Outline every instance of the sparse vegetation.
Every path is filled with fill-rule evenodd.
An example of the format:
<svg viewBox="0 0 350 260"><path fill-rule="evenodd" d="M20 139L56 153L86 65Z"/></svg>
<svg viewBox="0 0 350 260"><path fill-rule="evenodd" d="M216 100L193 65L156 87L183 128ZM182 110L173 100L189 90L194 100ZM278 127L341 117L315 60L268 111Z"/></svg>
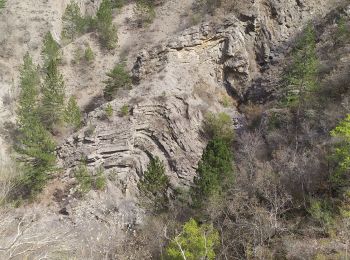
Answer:
<svg viewBox="0 0 350 260"><path fill-rule="evenodd" d="M89 44L85 49L85 50L81 47L80 46L75 50L74 54L74 58L72 61L73 64L83 64L84 66L88 64L89 65L93 64L95 57L95 55L93 51L90 46Z"/></svg>
<svg viewBox="0 0 350 260"><path fill-rule="evenodd" d="M110 103L106 106L105 111L107 118L111 118L113 115L113 111L114 113L112 105Z"/></svg>
<svg viewBox="0 0 350 260"><path fill-rule="evenodd" d="M121 108L120 112L121 116L127 116L129 113L129 106L126 104L124 104Z"/></svg>
<svg viewBox="0 0 350 260"><path fill-rule="evenodd" d="M90 137L94 134L96 127L96 125L90 123L87 128L84 132L84 135L88 137Z"/></svg>
<svg viewBox="0 0 350 260"><path fill-rule="evenodd" d="M73 60L81 66L65 66L70 53L64 56L53 34L46 34L42 55L43 68L36 66L29 55L25 55L20 71L18 92L6 89L10 81L16 58L24 50L10 54L8 45L3 44L5 63L1 65L5 89L17 103L17 124L11 128L10 122L0 128L1 142L11 140L16 151L9 150L17 165L0 161L0 245L0 259L71 259L269 259L348 259L350 246L350 153L349 22L348 9L332 7L329 15L323 16L324 1L294 1L290 3L274 0L258 3L256 11L249 0L198 0L201 10L189 9L190 2L182 3L180 9L173 0L161 10L162 20L170 12L169 20L162 24L158 20L150 33L144 29L130 28L130 6L136 5L141 23L150 23L159 0L135 0L116 21L123 22L124 35L122 50L131 50L129 58L136 56L133 39L141 38L136 49L154 39L163 41L168 31L180 35L194 11L193 22L204 24L185 31L182 41L189 39L187 46L200 37L202 44L194 47L171 47L151 49L149 59L141 57L136 64L150 76L142 77L139 91L122 91L132 87L131 77L124 64L119 63L107 74L104 92L106 100L117 99L110 103L103 101L97 81L101 74L101 69L117 57L117 53L98 50L96 57L88 42L98 37L105 48L115 48L116 30L112 22L112 8L120 8L125 0L102 0L99 9L94 2L85 3L87 13L99 10L96 17L83 16L75 2L68 5L63 20L62 42L73 40L88 31L95 31L66 47L65 51L78 49ZM36 41L42 34L40 25L35 35L31 24L21 27L24 31L11 37L4 31L4 41L18 41L37 56ZM74 96L65 101L64 84L60 69L64 69L70 91L87 85L79 104L86 104L84 120L85 128L72 136L66 137L82 125L82 116ZM25 8L23 4L11 7L9 0L5 16L16 14L22 20L20 11L26 10L25 21L36 21L36 13L45 14L45 21L52 14ZM321 14L317 19L310 19L316 24L303 25L299 22L316 15ZM33 204L26 203L45 187L45 183L49 184ZM167 31L162 30L179 17L185 18ZM301 26L307 29L296 38L291 33ZM225 15L225 7L240 10L235 14ZM12 112L10 104L8 110L0 113L6 116ZM63 120L73 128L62 129ZM226 93L240 92L231 99ZM206 113L222 109L228 113ZM57 155L62 169L55 166ZM198 121L205 114L201 129ZM166 81L164 89L156 85ZM152 154L161 154L165 162ZM257 15L269 18L257 20ZM75 163L82 153L81 163ZM84 201L81 196L90 193ZM166 10L169 5L177 9ZM5 96L4 103L11 104ZM143 218L140 226L139 212ZM118 60L124 60L122 52ZM5 27L12 28L9 22Z"/></svg>
<svg viewBox="0 0 350 260"><path fill-rule="evenodd" d="M93 181L92 175L89 172L85 164L86 163L81 163L78 167L74 172L74 175L79 185L79 191L82 193L86 193L92 189Z"/></svg>
<svg viewBox="0 0 350 260"><path fill-rule="evenodd" d="M96 30L99 36L102 46L108 49L114 49L117 45L118 38L116 26L112 22L113 19L112 14L112 8L121 6L123 1L119 0L103 0L100 5L97 11L96 17L84 16L81 13L81 11L77 3L73 1L68 5L62 18L63 23L63 27L62 34L63 38L69 41L73 40L78 36L89 31Z"/></svg>
<svg viewBox="0 0 350 260"><path fill-rule="evenodd" d="M126 70L124 64L118 63L108 74L107 72L108 79L104 82L106 85L104 89L104 97L108 100L112 100L113 98L116 94L118 90L123 89L130 89L131 87L131 82L132 84L131 78L129 74Z"/></svg>
<svg viewBox="0 0 350 260"><path fill-rule="evenodd" d="M12 199L11 196L18 186L18 181L21 180L22 176L22 172L19 168L14 161L9 158L5 159L0 157L0 207L7 203Z"/></svg>
<svg viewBox="0 0 350 260"><path fill-rule="evenodd" d="M104 190L106 188L107 182L106 175L105 177L104 171L102 167L99 167L96 172L94 184L95 189L100 190Z"/></svg>
<svg viewBox="0 0 350 260"><path fill-rule="evenodd" d="M89 171L85 163L83 162L74 170L74 175L79 185L78 187L78 191L83 194L87 193L88 192L93 189L96 190L104 190L106 186L106 178L102 167L97 168L95 174Z"/></svg>
<svg viewBox="0 0 350 260"><path fill-rule="evenodd" d="M346 42L350 39L350 30L349 25L345 17L340 17L337 24L338 24L337 32L336 33L335 38L335 42L338 46L339 45Z"/></svg>
<svg viewBox="0 0 350 260"><path fill-rule="evenodd" d="M152 0L137 0L136 3L135 10L134 10L137 15L139 24L141 25L144 24L150 24L154 19L156 15L154 5L154 1Z"/></svg>
<svg viewBox="0 0 350 260"><path fill-rule="evenodd" d="M122 8L125 4L125 0L114 0L110 1L112 2L112 8Z"/></svg>
<svg viewBox="0 0 350 260"><path fill-rule="evenodd" d="M85 50L84 53L84 58L86 62L90 64L93 63L94 59L95 59L95 55L93 51L89 45Z"/></svg>
<svg viewBox="0 0 350 260"><path fill-rule="evenodd" d="M232 120L228 114L224 113L220 113L216 115L212 113L208 113L205 118L204 125L204 129L209 138L213 139L216 138L223 139L229 143L233 140L234 136L233 124Z"/></svg>

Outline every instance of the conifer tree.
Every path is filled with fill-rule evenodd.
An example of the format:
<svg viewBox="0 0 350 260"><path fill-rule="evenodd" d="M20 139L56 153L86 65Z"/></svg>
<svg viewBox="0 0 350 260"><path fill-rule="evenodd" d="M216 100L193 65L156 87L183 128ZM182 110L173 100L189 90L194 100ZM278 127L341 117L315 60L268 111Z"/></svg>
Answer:
<svg viewBox="0 0 350 260"><path fill-rule="evenodd" d="M73 1L69 4L68 4L66 8L62 18L63 24L62 35L64 39L72 40L80 34L87 30L88 24L87 26L86 20L82 15L79 7L77 3Z"/></svg>
<svg viewBox="0 0 350 260"><path fill-rule="evenodd" d="M209 141L198 164L197 175L194 179L195 186L192 189L192 198L195 206L200 207L204 201L212 196L221 195L233 184L234 177L233 156L231 149L231 145L233 140L234 132L230 116L224 113L220 113L216 115L210 114L206 115L205 130L209 138Z"/></svg>
<svg viewBox="0 0 350 260"><path fill-rule="evenodd" d="M41 190L47 177L47 172L53 167L55 160L54 152L55 146L50 134L42 124L39 117L37 104L38 98L40 81L38 71L28 53L24 57L24 62L20 71L20 89L18 115L19 136L17 141L16 150L23 156L22 159L25 164L25 173L22 182L26 194L32 194Z"/></svg>
<svg viewBox="0 0 350 260"><path fill-rule="evenodd" d="M215 137L211 140L210 140L206 148L198 165L197 174L194 180L195 186L193 192L193 199L196 206L200 206L201 202L211 196L215 195L219 195L233 183L234 172L233 169L233 155L230 148L230 144L227 143L225 139L219 137Z"/></svg>
<svg viewBox="0 0 350 260"><path fill-rule="evenodd" d="M59 44L55 41L50 31L45 35L44 39L42 53L44 61L44 68L48 68L50 61L58 61L60 58L60 48Z"/></svg>
<svg viewBox="0 0 350 260"><path fill-rule="evenodd" d="M169 186L169 178L166 176L164 163L157 157L151 158L150 162L138 186L142 195L143 196L151 201L151 205L154 210L161 210L167 207L168 198L166 193Z"/></svg>
<svg viewBox="0 0 350 260"><path fill-rule="evenodd" d="M77 101L75 97L73 96L72 95L68 101L67 107L65 109L64 114L64 118L65 122L69 124L75 128L79 128L82 122L81 112L77 103Z"/></svg>
<svg viewBox="0 0 350 260"><path fill-rule="evenodd" d="M39 93L40 78L37 67L33 63L32 59L28 53L23 57L23 64L20 70L20 86L21 90L19 98L19 106L18 110L19 122L23 122L29 119L32 115L36 113L37 100Z"/></svg>
<svg viewBox="0 0 350 260"><path fill-rule="evenodd" d="M3 9L5 7L6 1L7 0L0 0L0 9Z"/></svg>
<svg viewBox="0 0 350 260"><path fill-rule="evenodd" d="M318 77L318 59L316 51L316 35L314 27L311 23L307 27L303 36L299 40L296 47L293 51L293 60L292 65L288 73L287 77L288 89L287 100L290 105L300 104L305 102L310 95L312 93L316 91L318 86L317 75Z"/></svg>
<svg viewBox="0 0 350 260"><path fill-rule="evenodd" d="M53 59L49 61L47 69L46 76L42 85L42 98L41 102L40 109L41 120L47 129L52 130L54 125L60 122L62 118L64 109L65 88L63 78L58 69L57 60Z"/></svg>
<svg viewBox="0 0 350 260"><path fill-rule="evenodd" d="M116 46L118 39L116 26L112 23L113 18L112 15L112 4L110 0L103 0L98 10L96 15L97 19L97 26L98 32L102 45L108 49L114 49Z"/></svg>

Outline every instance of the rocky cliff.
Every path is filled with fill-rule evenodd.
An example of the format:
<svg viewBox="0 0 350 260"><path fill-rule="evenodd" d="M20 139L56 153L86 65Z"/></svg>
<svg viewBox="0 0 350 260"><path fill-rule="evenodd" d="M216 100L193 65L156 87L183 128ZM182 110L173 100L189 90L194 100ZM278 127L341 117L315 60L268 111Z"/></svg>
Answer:
<svg viewBox="0 0 350 260"><path fill-rule="evenodd" d="M207 113L224 111L231 116L238 133L245 131L246 117L240 110L240 105L249 101L263 103L272 98L278 86L277 79L285 63L284 57L289 52L294 40L308 21L321 18L338 5L334 0L295 0L254 0L250 1L237 1L235 8L226 13L222 12L213 17L208 16L206 22L175 32L172 27L171 35L162 36L140 50L140 46L133 51L129 40L122 37L120 49L130 48L129 62L134 82L132 90L120 90L116 99L101 105L94 105L94 99L85 97L86 88L74 89L74 83L83 77L63 65L64 75L70 75L67 86L71 93L84 95L84 105L90 102L95 109L86 111L83 128L60 141L57 150L58 164L61 169L43 195L49 197L31 210L21 209L16 210L17 220L11 220L12 210L4 214L13 231L18 227L26 228L24 234L38 234L36 245L41 243L46 246L33 251L36 256L44 255L44 251L54 251L59 247L76 254L94 259L111 254L112 240L123 240L125 234L122 230L133 230L134 225L142 224L145 213L138 203L138 181L143 174L151 157L157 156L165 163L167 176L171 179L171 190L190 187L196 172L196 168L207 141L202 131L202 121ZM90 191L83 200L75 195L76 185L74 171L82 161L86 161L88 169L92 171L102 167L107 178L107 187L105 192ZM105 58L99 51L97 59L102 58L94 68L83 74L96 73L94 79L82 78L88 88L98 85L94 91L100 94L103 86L100 82L104 79L102 69L119 59L117 52ZM14 60L26 52L21 49L14 55L6 56L9 48L0 56L9 63L19 65ZM9 67L4 60L0 64L7 69L2 70L4 86L9 87L11 80L5 75ZM63 49L69 54L73 45L92 39L85 36ZM109 104L113 109L113 115L108 117L105 110ZM133 9L127 5L121 12L121 17ZM187 1L170 1L164 5L177 5ZM94 12L96 3L90 3L87 12ZM25 243L27 237L23 236L14 243ZM59 242L58 236L67 236L65 243ZM49 236L43 236L44 228L50 229ZM86 245L90 246L96 251L87 253ZM38 46L27 45L39 54ZM37 45L38 39L25 41ZM122 32L128 34L123 20ZM60 29L60 21L54 21L55 26ZM128 113L121 112L123 106L128 108ZM13 12L7 10L6 15L14 16ZM22 226L21 219L30 224ZM147 34L139 32L138 37ZM0 122L5 121L6 113ZM90 237L93 232L97 238ZM21 249L19 244L15 251Z"/></svg>

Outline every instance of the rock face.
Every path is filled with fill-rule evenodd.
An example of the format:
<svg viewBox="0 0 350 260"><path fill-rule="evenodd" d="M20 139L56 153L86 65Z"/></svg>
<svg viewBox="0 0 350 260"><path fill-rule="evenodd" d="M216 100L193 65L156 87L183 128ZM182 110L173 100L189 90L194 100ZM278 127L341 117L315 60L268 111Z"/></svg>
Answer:
<svg viewBox="0 0 350 260"><path fill-rule="evenodd" d="M105 110L108 104L103 105L86 115L84 127L61 143L57 150L58 161L63 173L58 178L69 186L63 197L57 198L61 216L51 212L53 216L46 225L49 213L39 210L42 226L48 227L53 223L60 223L77 233L85 231L82 246L97 244L90 236L99 228L104 229L96 232L101 238L121 238L119 228L127 228L142 221L143 211L137 204L137 183L144 172L151 157L158 156L164 163L173 188L190 186L196 173L196 168L206 144L202 131L202 122L206 113L224 111L232 117L235 129L244 128L245 118L238 111L237 105L248 100L263 102L272 94L275 86L274 80L282 67L284 55L290 46L291 36L297 34L307 21L324 14L335 4L333 0L296 0L253 0L251 1L238 1L236 13L231 13L219 19L190 28L155 46L149 46L138 54L132 69L132 77L136 83L131 91L119 91L117 98L109 103L113 109L113 115L108 119ZM74 170L83 160L87 162L87 167L92 171L101 167L108 178L106 192L89 192L84 199L77 199L72 194L75 189L70 186L74 179ZM90 1L86 13L93 12L100 1ZM121 114L122 106L128 106L129 111L128 115ZM0 63L6 71L10 66ZM80 0L80 4L88 2Z"/></svg>
<svg viewBox="0 0 350 260"><path fill-rule="evenodd" d="M240 9L236 16L227 16L219 21L205 23L188 29L165 42L140 52L136 59L132 71L133 80L137 83L131 91L119 91L117 98L110 102L114 112L112 118L107 118L105 111L106 104L90 113L85 120L86 126L63 143L57 151L61 166L66 170L65 179L70 180L74 169L82 160L86 160L89 169L103 167L106 173L114 174L122 185L121 193L127 199L134 200L137 196L137 182L144 172L151 157L158 156L165 163L167 172L173 187L191 185L205 142L201 132L201 126L205 113L223 111L231 115L236 128L244 126L244 117L239 114L235 105L249 98L264 99L271 90L265 85L274 86L269 79L269 73L278 74L280 62L290 45L290 36L300 30L306 21L310 19L310 9L316 14L325 10L326 3L294 1L253 1ZM123 117L120 112L125 104L129 109L129 114ZM230 105L221 105L226 97L230 100Z"/></svg>
<svg viewBox="0 0 350 260"><path fill-rule="evenodd" d="M87 120L87 126L74 136L70 138L59 148L58 153L64 167L69 168L76 166L81 158L86 158L90 168L102 166L108 171L115 171L123 178L128 178L132 187L136 188L135 184L144 171L151 156L158 156L165 162L169 176L175 186L180 185L190 185L195 173L195 169L205 144L205 140L201 135L201 126L204 114L210 111L218 111L223 109L219 103L220 95L225 95L225 89L222 69L225 65L221 61L226 50L227 41L225 37L214 34L214 37L202 43L193 38L198 43L181 49L171 42L165 47L156 47L149 51L142 52L138 57L133 70L133 77L140 82L134 89L127 93L120 93L121 97L111 102L114 112L113 116L107 120L103 106L90 114ZM240 116L234 107L224 109L232 116L239 125ZM129 106L129 115L122 117L119 112L124 104ZM235 65L231 63L231 67L238 70L241 64Z"/></svg>
<svg viewBox="0 0 350 260"><path fill-rule="evenodd" d="M78 164L81 159L86 158L89 168L103 167L108 171L115 171L124 181L133 194L137 191L136 183L144 171L151 156L158 156L165 162L168 174L174 186L190 185L195 173L195 169L206 142L201 135L201 123L205 114L210 111L217 112L223 110L231 115L236 127L241 127L245 120L237 111L235 106L224 107L220 104L229 93L233 105L255 95L258 100L270 90L262 84L266 69L279 62L290 45L290 36L298 31L310 17L310 9L316 14L324 11L327 3L292 1L253 1L241 8L235 16L228 16L217 22L210 22L187 29L166 42L142 51L137 57L132 70L133 78L138 84L130 91L120 92L117 98L110 103L114 110L113 117L105 119L104 106L90 113L86 120L86 127L63 143L58 150L58 155L64 168L68 169L67 174ZM119 112L123 105L127 105L130 111L129 115L122 117ZM277 65L274 73L280 69Z"/></svg>

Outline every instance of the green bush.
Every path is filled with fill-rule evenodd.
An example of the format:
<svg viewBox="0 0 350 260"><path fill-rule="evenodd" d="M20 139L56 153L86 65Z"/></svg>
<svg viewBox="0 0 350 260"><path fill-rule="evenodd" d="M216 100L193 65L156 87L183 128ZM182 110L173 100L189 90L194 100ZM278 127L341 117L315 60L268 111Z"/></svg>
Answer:
<svg viewBox="0 0 350 260"><path fill-rule="evenodd" d="M87 63L92 63L94 61L95 57L95 55L93 51L89 45L85 50L84 53L84 58Z"/></svg>
<svg viewBox="0 0 350 260"><path fill-rule="evenodd" d="M145 171L143 177L138 184L141 194L148 198L148 199L152 201L152 205L155 210L161 210L166 208L168 200L167 195L167 190L169 186L169 180L165 173L165 167L163 162L157 157L151 159L149 165L148 163L147 171Z"/></svg>
<svg viewBox="0 0 350 260"><path fill-rule="evenodd" d="M134 10L138 18L140 23L144 23L148 24L152 22L154 19L156 15L154 5L154 1L150 0L137 0L136 3L135 9Z"/></svg>
<svg viewBox="0 0 350 260"><path fill-rule="evenodd" d="M113 0L111 1L112 5L112 8L122 8L125 4L125 0Z"/></svg>
<svg viewBox="0 0 350 260"><path fill-rule="evenodd" d="M75 169L74 174L75 177L79 185L79 189L78 191L83 194L87 193L88 192L93 189L96 190L104 190L106 187L106 178L104 174L104 171L102 167L100 167L96 170L95 174L92 174L87 168L85 163L83 162Z"/></svg>
<svg viewBox="0 0 350 260"><path fill-rule="evenodd" d="M121 89L126 89L126 88L130 89L131 87L131 82L132 84L131 78L129 74L126 70L124 64L118 63L108 74L107 72L108 79L104 82L106 85L104 89L104 97L108 100L112 100L114 96L120 88Z"/></svg>
<svg viewBox="0 0 350 260"><path fill-rule="evenodd" d="M174 237L169 244L166 249L168 259L172 259L176 260L185 259L192 260L203 259L212 260L216 258L215 249L220 243L218 230L217 232L212 225L200 225L193 219L191 219L185 223L183 227L182 232Z"/></svg>
<svg viewBox="0 0 350 260"><path fill-rule="evenodd" d="M335 145L332 156L332 159L335 165L334 169L330 177L332 184L336 187L349 185L349 178L348 176L350 172L350 114L348 114L343 121L341 121L337 127L330 132L332 136L337 139L337 143Z"/></svg>
<svg viewBox="0 0 350 260"><path fill-rule="evenodd" d="M74 50L74 52L73 57L74 57L72 61L72 64L81 64L79 63L83 60L83 56L84 54L83 49L79 46L78 48Z"/></svg>
<svg viewBox="0 0 350 260"><path fill-rule="evenodd" d="M74 2L72 2L68 5L62 18L63 22L63 27L62 34L63 38L69 40L69 41L73 40L78 36L88 31L96 30L100 40L102 46L108 49L114 49L117 45L118 37L117 33L117 29L115 25L113 25L112 9L115 7L121 7L125 1L121 0L102 0L95 17L86 16L82 16L79 6Z"/></svg>
<svg viewBox="0 0 350 260"><path fill-rule="evenodd" d="M227 142L231 142L232 141L234 137L234 133L233 124L231 117L225 113L220 113L216 115L212 113L208 113L205 117L204 124L204 129L209 138L220 138L226 140Z"/></svg>
<svg viewBox="0 0 350 260"><path fill-rule="evenodd" d="M102 167L99 167L97 170L96 177L95 175L94 188L97 190L104 190L106 188L107 182L106 178L104 174L104 171Z"/></svg>
<svg viewBox="0 0 350 260"><path fill-rule="evenodd" d="M92 188L93 184L93 180L92 176L89 172L85 164L83 163L82 162L74 172L74 175L79 184L79 190L81 193L85 193L89 192Z"/></svg>
<svg viewBox="0 0 350 260"><path fill-rule="evenodd" d="M113 108L111 104L108 104L105 109L106 116L109 118L111 118L113 115L113 111L114 113Z"/></svg>
<svg viewBox="0 0 350 260"><path fill-rule="evenodd" d="M118 39L117 30L116 26L112 23L113 19L112 14L112 4L110 0L103 0L97 12L96 17L96 25L99 37L102 45L108 49L114 49L117 45L116 46Z"/></svg>
<svg viewBox="0 0 350 260"><path fill-rule="evenodd" d="M121 108L120 112L121 116L127 116L129 113L129 106L126 104L124 104Z"/></svg>
<svg viewBox="0 0 350 260"><path fill-rule="evenodd" d="M83 63L83 65L90 64L92 64L95 58L95 55L93 51L89 45L85 48L85 51L83 48L79 47L75 50L74 54L74 58L72 61L73 64L78 64Z"/></svg>
<svg viewBox="0 0 350 260"><path fill-rule="evenodd" d="M82 120L81 112L76 100L77 99L73 96L71 96L65 109L64 114L64 119L66 123L72 126L77 129L78 128L81 126Z"/></svg>
<svg viewBox="0 0 350 260"><path fill-rule="evenodd" d="M345 17L341 17L338 21L338 26L335 37L335 44L339 45L346 42L350 39L350 31L349 26Z"/></svg>
<svg viewBox="0 0 350 260"><path fill-rule="evenodd" d="M331 203L326 200L324 200L312 199L309 206L307 210L314 220L315 220L325 228L329 228L332 224L334 220L333 218L333 214L334 210L331 205Z"/></svg>

